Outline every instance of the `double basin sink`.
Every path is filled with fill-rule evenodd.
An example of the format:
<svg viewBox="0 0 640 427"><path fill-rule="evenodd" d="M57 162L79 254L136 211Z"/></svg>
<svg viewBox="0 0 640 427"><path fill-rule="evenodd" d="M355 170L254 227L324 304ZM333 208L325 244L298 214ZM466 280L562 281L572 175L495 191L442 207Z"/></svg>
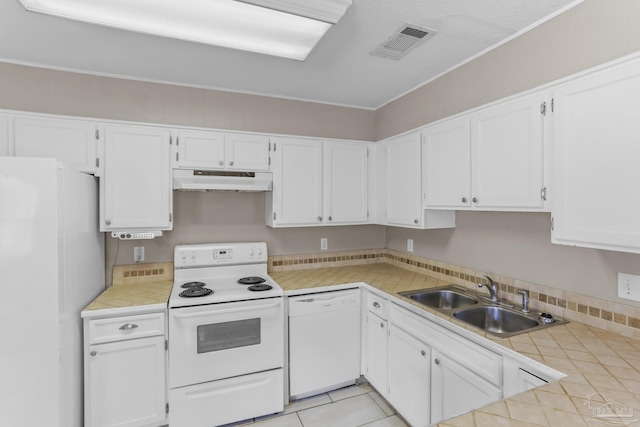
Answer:
<svg viewBox="0 0 640 427"><path fill-rule="evenodd" d="M512 305L501 302L494 302L484 296L455 285L402 292L398 293L426 306L465 322L497 337L505 338L522 333L530 332L560 324L567 323L567 321L533 310L527 313Z"/></svg>

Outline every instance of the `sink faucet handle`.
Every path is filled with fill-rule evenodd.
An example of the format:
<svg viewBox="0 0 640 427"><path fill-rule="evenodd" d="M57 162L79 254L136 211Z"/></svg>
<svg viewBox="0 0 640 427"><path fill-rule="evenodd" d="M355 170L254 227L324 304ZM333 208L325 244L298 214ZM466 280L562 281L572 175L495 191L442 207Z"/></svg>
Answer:
<svg viewBox="0 0 640 427"><path fill-rule="evenodd" d="M522 295L522 307L521 311L525 313L529 313L531 311L528 306L529 304L529 292L526 290L521 289L517 291Z"/></svg>

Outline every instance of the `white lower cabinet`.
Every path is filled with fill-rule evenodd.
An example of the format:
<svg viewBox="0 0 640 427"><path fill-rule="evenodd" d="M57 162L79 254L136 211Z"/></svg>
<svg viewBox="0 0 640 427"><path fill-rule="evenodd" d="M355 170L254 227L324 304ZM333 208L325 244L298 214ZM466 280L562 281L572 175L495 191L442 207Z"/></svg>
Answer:
<svg viewBox="0 0 640 427"><path fill-rule="evenodd" d="M0 115L0 156L10 156L9 135L9 121L8 117Z"/></svg>
<svg viewBox="0 0 640 427"><path fill-rule="evenodd" d="M164 313L153 314L126 316L103 319L85 319L85 348L84 352L85 376L85 427L147 427L167 425L167 397Z"/></svg>
<svg viewBox="0 0 640 427"><path fill-rule="evenodd" d="M433 349L432 354L431 389L431 422L436 423L497 401L502 398L502 390L476 374L474 371L457 362L442 352Z"/></svg>
<svg viewBox="0 0 640 427"><path fill-rule="evenodd" d="M414 427L426 426L430 424L430 359L431 349L425 343L392 324L389 330L388 353L388 400L405 419Z"/></svg>
<svg viewBox="0 0 640 427"><path fill-rule="evenodd" d="M386 320L369 311L367 315L366 338L366 350L365 348L366 360L365 375L370 384L386 397L387 391L387 364L388 328Z"/></svg>

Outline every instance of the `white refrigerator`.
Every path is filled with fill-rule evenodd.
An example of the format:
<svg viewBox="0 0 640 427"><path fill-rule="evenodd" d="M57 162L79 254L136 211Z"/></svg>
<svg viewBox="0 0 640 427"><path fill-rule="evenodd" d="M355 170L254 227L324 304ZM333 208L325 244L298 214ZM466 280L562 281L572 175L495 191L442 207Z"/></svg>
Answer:
<svg viewBox="0 0 640 427"><path fill-rule="evenodd" d="M0 425L15 427L51 426L64 427L82 427L82 381L83 370L81 310L104 289L104 237L98 230L98 188L96 178L66 168L53 159L0 157L0 355Z"/></svg>

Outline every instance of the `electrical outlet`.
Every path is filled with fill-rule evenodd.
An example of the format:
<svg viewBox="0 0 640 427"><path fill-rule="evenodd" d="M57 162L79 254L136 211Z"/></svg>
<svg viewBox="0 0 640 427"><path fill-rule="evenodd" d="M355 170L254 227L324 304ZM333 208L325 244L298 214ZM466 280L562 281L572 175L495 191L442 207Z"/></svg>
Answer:
<svg viewBox="0 0 640 427"><path fill-rule="evenodd" d="M630 274L622 273L618 273L618 297L638 301L640 301L640 276Z"/></svg>
<svg viewBox="0 0 640 427"><path fill-rule="evenodd" d="M407 251L409 252L413 252L413 239L407 239Z"/></svg>
<svg viewBox="0 0 640 427"><path fill-rule="evenodd" d="M137 246L139 247L134 247L134 262L137 263L143 262L145 258L145 255L144 246Z"/></svg>
<svg viewBox="0 0 640 427"><path fill-rule="evenodd" d="M327 250L328 248L328 239L326 238L321 238L321 244L320 242L321 250Z"/></svg>

